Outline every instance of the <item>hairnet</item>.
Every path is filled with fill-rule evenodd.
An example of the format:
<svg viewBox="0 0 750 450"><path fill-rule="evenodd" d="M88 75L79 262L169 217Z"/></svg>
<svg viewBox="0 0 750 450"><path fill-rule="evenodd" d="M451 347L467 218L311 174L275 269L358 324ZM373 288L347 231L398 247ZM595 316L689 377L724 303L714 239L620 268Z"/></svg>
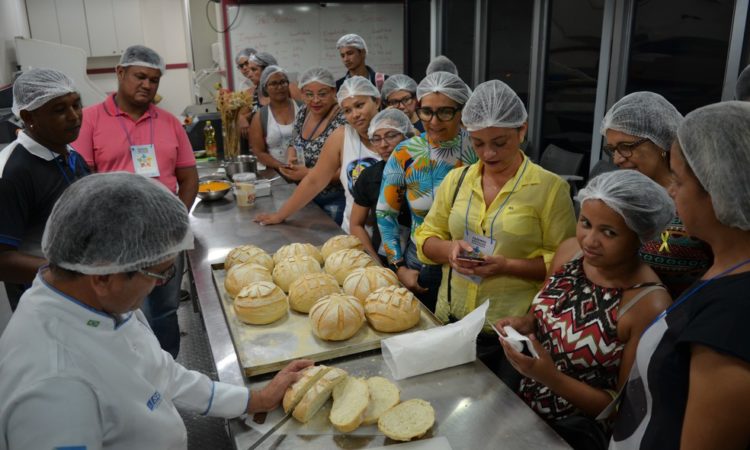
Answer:
<svg viewBox="0 0 750 450"><path fill-rule="evenodd" d="M274 56L269 53L265 52L258 52L253 54L248 57L249 61L250 61L259 66L266 67L272 65L278 65L278 63Z"/></svg>
<svg viewBox="0 0 750 450"><path fill-rule="evenodd" d="M395 108L391 108L381 111L375 115L371 121L368 130L368 137L371 139L375 132L381 129L392 129L398 131L406 137L411 137L412 124L409 118L401 111Z"/></svg>
<svg viewBox="0 0 750 450"><path fill-rule="evenodd" d="M367 53L367 47L365 42L363 38L356 34L346 34L337 40L336 48L339 49L343 47L352 47L364 50Z"/></svg>
<svg viewBox="0 0 750 450"><path fill-rule="evenodd" d="M376 87L371 83L369 79L359 76L356 76L347 78L338 90L337 95L337 100L340 104L346 98L354 96L370 96L379 99L380 97L380 93Z"/></svg>
<svg viewBox="0 0 750 450"><path fill-rule="evenodd" d="M132 66L139 66L152 68L160 70L161 74L164 74L166 67L165 61L160 55L150 48L140 45L134 45L129 47L123 52L118 65L123 67Z"/></svg>
<svg viewBox="0 0 750 450"><path fill-rule="evenodd" d="M401 90L416 94L417 88L417 82L408 76L403 74L395 74L386 79L382 85L381 90L381 95L384 100L393 93Z"/></svg>
<svg viewBox="0 0 750 450"><path fill-rule="evenodd" d="M301 90L307 84L315 82L334 88L336 87L334 76L329 70L319 67L315 67L305 70L300 76L298 86Z"/></svg>
<svg viewBox="0 0 750 450"><path fill-rule="evenodd" d="M268 95L266 86L272 74L281 73L285 76L283 77L288 80L288 75L285 69L276 65L272 65L265 68L262 73L259 82L263 95Z"/></svg>
<svg viewBox="0 0 750 450"><path fill-rule="evenodd" d="M458 76L458 70L456 66L450 59L443 55L439 55L432 59L426 69L426 75L439 71L448 72Z"/></svg>
<svg viewBox="0 0 750 450"><path fill-rule="evenodd" d="M471 94L470 88L456 75L446 72L435 72L426 76L419 84L417 88L417 97L419 101L426 95L433 93L441 93L446 96L455 101L461 105L465 104Z"/></svg>
<svg viewBox="0 0 750 450"><path fill-rule="evenodd" d="M64 191L51 212L42 239L42 249L46 258L57 266L80 273L93 275L110 274L134 271L164 262L180 251L194 247L186 206L172 193L156 181L142 176L124 172L113 172L87 176L74 183Z"/></svg>
<svg viewBox="0 0 750 450"><path fill-rule="evenodd" d="M645 242L658 236L674 217L675 213L674 204L666 190L659 184L637 171L625 169L604 173L590 180L586 187L579 192L577 197L581 204L588 200L600 200L622 217L629 229L637 234L641 242Z"/></svg>
<svg viewBox="0 0 750 450"><path fill-rule="evenodd" d="M735 96L736 100L746 101L750 101L750 65L748 65L740 74L736 82L735 91Z"/></svg>
<svg viewBox="0 0 750 450"><path fill-rule="evenodd" d="M710 194L716 217L723 225L750 231L750 179L747 174L750 163L750 103L741 101L728 101L705 106L693 111L686 116L677 133L678 140L686 161L705 190Z"/></svg>
<svg viewBox="0 0 750 450"><path fill-rule="evenodd" d="M20 117L20 110L32 111L42 106L51 100L77 91L76 87L72 79L63 73L54 69L34 68L21 74L15 81L13 85L13 98L12 111L16 116Z"/></svg>
<svg viewBox="0 0 750 450"><path fill-rule="evenodd" d="M642 138L647 138L663 150L669 151L676 135L677 129L683 117L675 107L660 95L652 92L643 91L629 94L622 98L611 107L603 119L601 127L601 134L606 136L606 130L610 129Z"/></svg>
<svg viewBox="0 0 750 450"><path fill-rule="evenodd" d="M248 47L241 50L236 54L235 59L235 64L239 64L239 60L244 57L245 58L249 59L251 55L256 54L257 50L253 48Z"/></svg>
<svg viewBox="0 0 750 450"><path fill-rule="evenodd" d="M462 121L467 131L474 131L490 127L513 128L521 127L527 120L528 116L527 111L518 95L504 82L497 80L490 80L478 85L464 106L462 113Z"/></svg>

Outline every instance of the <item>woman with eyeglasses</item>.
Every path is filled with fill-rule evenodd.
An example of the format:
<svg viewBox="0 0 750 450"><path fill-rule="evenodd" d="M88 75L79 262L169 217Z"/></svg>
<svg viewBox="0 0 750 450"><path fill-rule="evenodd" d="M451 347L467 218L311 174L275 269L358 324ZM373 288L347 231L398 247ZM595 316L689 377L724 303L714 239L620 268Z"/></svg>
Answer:
<svg viewBox="0 0 750 450"><path fill-rule="evenodd" d="M490 302L486 317L490 324L502 317L523 315L527 312L533 298L542 285L551 261L560 243L575 234L575 216L567 182L531 161L520 148L528 127L526 109L517 94L502 81L492 80L478 85L463 109L463 121L479 160L476 164L451 171L437 190L434 204L415 234L416 249L420 260L429 264L441 264L443 272L435 315L444 323L460 319L486 301ZM490 366L502 353L488 325L478 339L478 354Z"/></svg>
<svg viewBox="0 0 750 450"><path fill-rule="evenodd" d="M395 108L403 112L410 120L413 127L421 133L425 131L424 126L420 120L416 113L417 102L416 98L417 84L411 77L403 74L396 74L389 77L383 84L381 90L381 94L383 101L387 107Z"/></svg>
<svg viewBox="0 0 750 450"><path fill-rule="evenodd" d="M381 237L375 222L375 213L385 165L396 146L404 140L413 136L411 121L400 109L390 108L378 113L372 120L368 129L368 136L372 145L379 154L382 160L363 170L352 191L353 202L350 220L350 233L360 238L366 251L376 260L386 263L385 254L381 247ZM410 221L408 206L404 203L399 214L398 221L404 236L408 236Z"/></svg>
<svg viewBox="0 0 750 450"><path fill-rule="evenodd" d="M271 54L264 52L259 52L251 53L250 51L255 49L244 49L237 57L237 67L246 78L252 84L247 90L252 96L252 104L248 107L241 108L238 114L237 120L237 124L241 137L245 139L249 139L250 125L253 115L263 106L268 104L270 100L267 95L262 95L261 89L259 89L260 79L264 69L271 65L278 65L277 61Z"/></svg>
<svg viewBox="0 0 750 450"><path fill-rule="evenodd" d="M471 92L468 86L457 76L446 72L435 72L422 79L416 90L419 106L416 111L425 128L426 132L405 141L394 150L385 167L376 213L378 226L389 265L404 285L415 293L425 305L434 310L442 271L439 265L426 265L418 260L414 238L416 229L422 222L433 204L434 192L449 172L456 167L473 164L477 159L467 132L461 128L461 111ZM404 251L401 245L401 234L398 218L404 202L408 205L411 216L411 227L410 238Z"/></svg>
<svg viewBox="0 0 750 450"><path fill-rule="evenodd" d="M44 225L56 201L65 190L78 179L90 173L89 168L82 157L70 145L79 135L83 117L81 99L72 79L58 71L50 69L32 69L21 74L15 81L13 87L13 113L22 120L25 126L14 141L0 151L0 210L2 214L0 221L0 281L4 282L12 308L15 309L21 294L36 276L38 269L46 264L40 248Z"/></svg>
<svg viewBox="0 0 750 450"><path fill-rule="evenodd" d="M345 191L345 205L341 227L346 233L350 233L350 217L353 201L352 190L363 170L379 161L381 157L368 137L368 128L373 117L377 114L380 103L380 94L376 87L366 78L357 76L346 79L336 95L339 104L347 122L345 126L334 131L326 141L315 165L304 178L287 202L275 213L257 215L254 220L264 225L278 224L302 208L327 186L333 178L338 178Z"/></svg>
<svg viewBox="0 0 750 450"><path fill-rule="evenodd" d="M260 108L259 114L255 114L251 122L250 137L251 149L260 162L268 167L278 170L286 164L288 148L291 142L295 117L299 108L296 102L290 98L288 73L281 67L273 65L266 68L261 76L259 87L263 94L270 98L270 103Z"/></svg>
<svg viewBox="0 0 750 450"><path fill-rule="evenodd" d="M709 243L715 255L711 267L662 314L642 334L614 427L611 449L744 449L750 448L750 329L746 323L750 312L750 186L748 175L750 168L750 106L747 102L729 101L701 107L688 114L680 125L670 151L670 159L673 181L669 190L679 215L690 233Z"/></svg>
<svg viewBox="0 0 750 450"><path fill-rule="evenodd" d="M628 94L612 106L603 119L601 130L606 139L604 150L619 168L637 170L667 189L671 186L672 177L669 162L669 150L676 137L677 130L683 118L674 106L659 94L644 91ZM675 298L706 271L712 262L712 254L709 246L704 242L689 235L679 217L675 216L657 238L644 243L640 250L641 258L653 268Z"/></svg>

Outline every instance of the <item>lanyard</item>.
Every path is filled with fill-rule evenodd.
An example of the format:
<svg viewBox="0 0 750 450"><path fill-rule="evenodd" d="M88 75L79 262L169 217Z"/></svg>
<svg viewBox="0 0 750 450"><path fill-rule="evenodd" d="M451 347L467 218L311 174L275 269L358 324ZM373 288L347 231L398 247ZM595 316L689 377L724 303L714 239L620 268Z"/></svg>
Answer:
<svg viewBox="0 0 750 450"><path fill-rule="evenodd" d="M680 296L676 302L671 305L671 306L656 317L644 330L641 335L642 337L649 328L659 321L667 316L670 312L690 298L697 292L718 278L720 278L728 274L741 267L750 263L750 259L747 259L706 280L703 280L688 292Z"/></svg>
<svg viewBox="0 0 750 450"><path fill-rule="evenodd" d="M70 170L73 175L74 180L77 179L76 173L76 169L77 153L69 150L67 164ZM57 166L59 170L63 176L67 184L71 186L72 182L68 176L63 165L61 165L59 159L54 153L50 151Z"/></svg>
<svg viewBox="0 0 750 450"><path fill-rule="evenodd" d="M494 232L494 225L495 221L500 214L504 209L513 194L516 190L525 172L526 168L528 164L528 159L526 159L523 166L522 170L515 183L511 191L508 196L499 207L498 210L492 220L491 225L489 238L493 240ZM472 189L469 199L465 215L465 230L469 232L469 220L468 222L470 208L472 203L473 195L473 191Z"/></svg>
<svg viewBox="0 0 750 450"><path fill-rule="evenodd" d="M133 142L132 142L130 134L127 129L124 121L121 116L121 112L115 101L115 106L116 116L120 125L126 136L130 148L134 146ZM149 144L152 145L154 144L154 133L153 120L153 116L149 111L150 135L150 140Z"/></svg>
<svg viewBox="0 0 750 450"><path fill-rule="evenodd" d="M302 137L302 133L300 129L300 137L301 137L303 141L309 141L313 139L313 137L321 124L327 119L330 113L337 105L333 105L320 120L316 125L311 133L310 132L309 138L306 139ZM309 116L306 116L306 120Z"/></svg>

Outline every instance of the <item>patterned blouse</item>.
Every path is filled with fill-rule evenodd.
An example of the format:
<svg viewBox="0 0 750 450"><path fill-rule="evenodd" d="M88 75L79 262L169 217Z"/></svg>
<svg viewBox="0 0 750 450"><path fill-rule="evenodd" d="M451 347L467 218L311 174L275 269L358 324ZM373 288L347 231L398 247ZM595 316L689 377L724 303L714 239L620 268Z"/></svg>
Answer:
<svg viewBox="0 0 750 450"><path fill-rule="evenodd" d="M387 257L390 263L403 259L403 253L400 246L398 216L403 202L407 202L411 215L411 235L413 240L416 228L421 225L433 202L434 192L448 173L454 168L472 164L478 160L466 131L461 129L458 135L449 141L441 142L438 147L428 141L426 132L400 143L395 149L389 159L384 170L380 193L376 211L377 222Z"/></svg>
<svg viewBox="0 0 750 450"><path fill-rule="evenodd" d="M535 317L537 326L536 336L551 356L558 370L589 385L599 389L616 390L624 344L617 338L618 313L623 291L648 286L661 286L656 283L643 283L626 289L601 287L588 280L584 272L582 256L567 263L551 277L533 301L531 310ZM576 408L566 400L553 392L546 386L530 378L522 378L519 393L526 403L539 415L548 420L562 419L577 412ZM634 297L625 309L635 304L638 299Z"/></svg>
<svg viewBox="0 0 750 450"><path fill-rule="evenodd" d="M308 169L314 167L317 162L323 147L327 139L338 127L342 126L347 123L340 108L327 125L320 135L312 139L304 139L301 132L308 112L306 105L302 105L298 111L295 118L290 146L291 144L297 151L298 156L301 148L304 159L305 165ZM343 188L338 182L327 186L319 195L329 194L339 190L343 193Z"/></svg>

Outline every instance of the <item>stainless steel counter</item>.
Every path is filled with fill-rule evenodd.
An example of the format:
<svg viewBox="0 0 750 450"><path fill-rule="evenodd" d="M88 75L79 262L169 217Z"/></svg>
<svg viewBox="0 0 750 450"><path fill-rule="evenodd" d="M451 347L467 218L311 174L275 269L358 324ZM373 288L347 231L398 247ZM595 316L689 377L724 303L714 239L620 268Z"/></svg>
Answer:
<svg viewBox="0 0 750 450"><path fill-rule="evenodd" d="M256 213L277 210L291 194L295 186L278 179L272 186L272 196L258 198L253 208L238 208L231 193L224 199L212 202L197 202L190 214L191 225L195 238L195 248L187 253L192 275L193 295L197 297L220 381L236 384L246 384L212 280L210 263L222 262L229 250L241 244L252 243L271 253L289 242L308 242L318 246L342 230L316 205L308 205L284 224L264 227L251 221ZM513 448L568 448L566 444L483 364L476 362L400 381L403 399L422 398L431 402L436 409L436 424L427 436L446 436L453 449ZM381 446L395 443L378 434L350 436L337 434L331 426L319 431L302 433L301 425L291 419L265 435L249 427L240 420L229 420L229 430L238 449L262 448L277 449L325 449L338 448L355 449ZM380 374L390 378L390 374L378 350L336 360L331 363L359 376ZM216 165L201 164L198 170L203 174L215 170ZM259 377L250 383L258 387L269 377Z"/></svg>

